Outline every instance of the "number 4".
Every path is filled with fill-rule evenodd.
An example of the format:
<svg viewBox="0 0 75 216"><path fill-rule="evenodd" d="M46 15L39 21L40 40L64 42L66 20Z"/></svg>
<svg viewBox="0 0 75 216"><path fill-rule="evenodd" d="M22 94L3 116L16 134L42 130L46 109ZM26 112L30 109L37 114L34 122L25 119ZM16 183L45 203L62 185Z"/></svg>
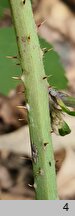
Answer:
<svg viewBox="0 0 75 216"><path fill-rule="evenodd" d="M68 204L67 202L63 208L64 209L67 211L69 210Z"/></svg>

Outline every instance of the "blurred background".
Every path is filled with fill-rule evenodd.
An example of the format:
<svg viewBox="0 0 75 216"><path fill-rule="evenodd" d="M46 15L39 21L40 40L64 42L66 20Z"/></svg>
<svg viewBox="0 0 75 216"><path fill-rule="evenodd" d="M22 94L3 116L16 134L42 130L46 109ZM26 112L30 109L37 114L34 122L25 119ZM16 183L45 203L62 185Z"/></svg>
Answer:
<svg viewBox="0 0 75 216"><path fill-rule="evenodd" d="M0 199L35 199L35 194L33 186L34 183L32 171L32 164L30 143L29 134L27 112L23 109L18 109L17 106L26 104L24 92L24 87L22 83L18 80L13 80L12 76L20 76L21 74L20 62L16 58L18 54L14 30L13 25L13 21L11 17L10 6L9 8L8 0L0 0ZM41 48L52 48L51 52L46 53L44 57L44 64L45 70L47 75L51 75L48 81L50 85L55 87L66 92L75 97L75 0L32 0L32 5L34 16L35 22L37 26L38 35ZM75 199L75 121L74 117L70 117L66 115L65 118L69 125L72 131L70 135L63 137L53 134L52 135L54 150L55 164L56 168L57 182L58 193L60 199ZM12 56L16 57L11 59L11 55Z"/></svg>

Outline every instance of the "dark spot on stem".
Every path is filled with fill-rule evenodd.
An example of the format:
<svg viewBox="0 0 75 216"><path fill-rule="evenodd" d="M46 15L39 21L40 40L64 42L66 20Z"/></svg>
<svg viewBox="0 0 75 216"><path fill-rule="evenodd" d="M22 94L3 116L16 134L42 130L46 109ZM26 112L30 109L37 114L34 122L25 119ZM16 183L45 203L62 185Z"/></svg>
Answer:
<svg viewBox="0 0 75 216"><path fill-rule="evenodd" d="M30 40L30 36L27 37L28 43Z"/></svg>
<svg viewBox="0 0 75 216"><path fill-rule="evenodd" d="M49 165L51 168L51 162L49 160Z"/></svg>

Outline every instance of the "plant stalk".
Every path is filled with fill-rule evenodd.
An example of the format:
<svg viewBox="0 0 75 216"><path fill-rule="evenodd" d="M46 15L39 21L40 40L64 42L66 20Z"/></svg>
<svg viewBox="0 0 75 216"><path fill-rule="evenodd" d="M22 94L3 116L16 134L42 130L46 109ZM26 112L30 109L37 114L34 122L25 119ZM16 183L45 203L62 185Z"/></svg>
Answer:
<svg viewBox="0 0 75 216"><path fill-rule="evenodd" d="M33 162L34 184L36 196L37 201L38 200L56 200L57 198L56 178L55 171L55 167L54 160L52 143L51 136L50 132L51 132L50 120L49 111L48 87L48 84L46 79L44 79L45 75L45 74L41 52L41 51L37 34L37 31L33 16L31 4L30 0L9 0L11 7L12 12L14 21L14 25L16 32L16 37L17 41L20 60L22 71L22 76L25 87L25 95L26 93L28 111L29 125L31 143Z"/></svg>

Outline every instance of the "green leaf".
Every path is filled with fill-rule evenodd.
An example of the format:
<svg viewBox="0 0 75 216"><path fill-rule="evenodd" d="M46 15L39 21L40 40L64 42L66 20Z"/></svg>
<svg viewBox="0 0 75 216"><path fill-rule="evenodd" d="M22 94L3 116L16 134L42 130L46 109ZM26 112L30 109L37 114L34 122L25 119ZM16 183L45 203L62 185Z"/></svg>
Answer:
<svg viewBox="0 0 75 216"><path fill-rule="evenodd" d="M13 76L17 76L21 74L21 70L19 65L18 67L16 64L17 63L16 60L12 59L9 59L5 57L8 56L16 56L18 52L17 51L17 46L15 38L15 36L13 28L4 28L0 29L0 92L5 93L3 94L7 94L8 93L10 89L15 88L16 86L19 82L17 80L13 80L12 78Z"/></svg>
<svg viewBox="0 0 75 216"><path fill-rule="evenodd" d="M14 80L10 77L15 76L16 76L21 74L21 70L19 66L16 66L16 61L12 59L7 59L6 56L14 56L18 53L17 48L17 47L14 30L11 26L11 28L4 28L0 29L0 92L7 94L8 93L10 89L15 88L16 86L19 82ZM62 67L58 56L56 52L55 51L51 51L47 53L46 53L44 57L44 64L47 76L48 75L52 75L52 77L48 77L50 78L48 80L50 85L55 85L57 88L64 89L67 87L67 80L65 77L65 73L63 67ZM40 39L40 43L42 48L46 47L47 48L49 49L52 46L45 41L46 40ZM8 4L3 3L3 6Z"/></svg>
<svg viewBox="0 0 75 216"><path fill-rule="evenodd" d="M4 9L9 7L9 3L8 0L0 0L0 18L3 14Z"/></svg>
<svg viewBox="0 0 75 216"><path fill-rule="evenodd" d="M51 75L52 75L52 76L48 78L48 81L50 85L54 86L59 89L66 89L67 87L68 82L66 77L65 75L65 71L63 67L59 57L57 53L53 50L52 50L48 52L47 52L44 57L44 64L46 73L48 76ZM45 48L49 49L52 48L52 45L51 45L43 39L41 38L39 38L40 43L41 47L41 48Z"/></svg>
<svg viewBox="0 0 75 216"><path fill-rule="evenodd" d="M63 136L67 135L71 133L71 130L68 125L65 121L63 121L61 126L58 130L60 135Z"/></svg>
<svg viewBox="0 0 75 216"><path fill-rule="evenodd" d="M9 7L9 3L8 0L0 0L0 7L6 8Z"/></svg>

